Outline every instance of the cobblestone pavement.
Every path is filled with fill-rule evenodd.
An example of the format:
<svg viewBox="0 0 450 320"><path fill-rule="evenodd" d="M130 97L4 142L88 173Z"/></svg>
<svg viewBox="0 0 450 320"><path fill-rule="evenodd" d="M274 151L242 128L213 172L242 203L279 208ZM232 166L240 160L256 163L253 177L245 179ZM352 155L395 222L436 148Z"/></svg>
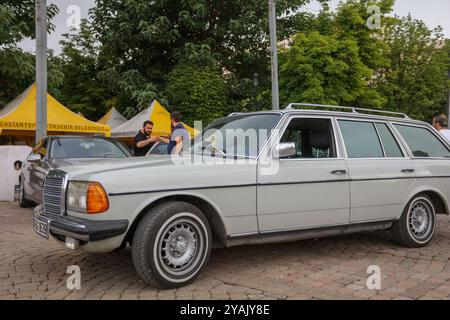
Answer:
<svg viewBox="0 0 450 320"><path fill-rule="evenodd" d="M34 234L32 230L32 209L20 209L17 203L4 203L0 204L0 299L419 299L450 299L450 217L440 216L436 237L429 247L418 249L406 249L391 243L389 232L364 233L350 236L283 244L253 246L214 250L206 270L193 284L179 289L162 291L144 285L135 273L131 259L131 251L127 249L101 255L67 250L53 240L48 241ZM371 265L378 265L381 269L381 290L368 290L366 284L368 276L367 267ZM69 265L78 265L81 270L81 290L68 290L66 284L69 275L66 271Z"/></svg>

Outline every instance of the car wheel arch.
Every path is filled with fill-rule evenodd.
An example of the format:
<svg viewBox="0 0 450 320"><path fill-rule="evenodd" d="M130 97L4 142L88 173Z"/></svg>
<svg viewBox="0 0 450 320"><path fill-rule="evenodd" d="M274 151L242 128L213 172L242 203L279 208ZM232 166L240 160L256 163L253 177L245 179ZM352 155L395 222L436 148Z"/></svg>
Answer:
<svg viewBox="0 0 450 320"><path fill-rule="evenodd" d="M162 196L159 198L155 199L144 207L135 217L123 241L122 246L123 248L127 243L131 244L133 236L138 225L147 212L156 206L162 203L172 201L179 201L189 203L199 208L204 214L210 223L213 239L222 246L225 246L227 235L226 227L222 217L219 212L219 209L209 201L197 195L187 194L173 194L171 195Z"/></svg>
<svg viewBox="0 0 450 320"><path fill-rule="evenodd" d="M436 214L446 215L450 215L450 213L447 201L443 194L438 190L434 188L423 186L425 187L415 190L409 195L405 202L405 208L411 200L417 197L422 194L428 196L432 201L435 208Z"/></svg>

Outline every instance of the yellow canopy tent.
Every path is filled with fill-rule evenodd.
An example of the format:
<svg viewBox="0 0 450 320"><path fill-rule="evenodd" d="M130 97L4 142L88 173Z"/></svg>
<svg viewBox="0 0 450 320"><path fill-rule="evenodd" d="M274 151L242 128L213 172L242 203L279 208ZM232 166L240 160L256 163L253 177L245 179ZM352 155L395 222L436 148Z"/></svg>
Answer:
<svg viewBox="0 0 450 320"><path fill-rule="evenodd" d="M171 127L170 114L158 101L154 100L150 106L150 107L142 111L133 118L119 126L112 129L111 133L112 137L129 142L131 143L140 128L141 130L144 121L149 120L153 122L154 126L152 136L157 136L170 137L171 133ZM192 139L197 134L193 128L183 123L184 127L187 129Z"/></svg>
<svg viewBox="0 0 450 320"><path fill-rule="evenodd" d="M27 142L32 141L35 133L36 121L36 85L34 84L6 106L0 112L0 136L12 136L17 137ZM71 111L56 100L51 95L47 94L47 130L49 135L64 135L68 134L97 135L110 136L110 127L107 125L103 125L89 120Z"/></svg>

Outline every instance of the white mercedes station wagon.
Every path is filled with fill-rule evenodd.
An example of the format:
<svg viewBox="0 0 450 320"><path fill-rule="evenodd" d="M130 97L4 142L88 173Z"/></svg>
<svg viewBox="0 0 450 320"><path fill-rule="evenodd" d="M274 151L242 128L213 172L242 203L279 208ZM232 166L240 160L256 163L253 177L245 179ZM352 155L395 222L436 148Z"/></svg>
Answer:
<svg viewBox="0 0 450 320"><path fill-rule="evenodd" d="M48 239L50 235L71 249L83 249L90 252L108 252L131 245L134 267L145 282L161 288L175 288L192 282L206 266L212 247L228 247L242 245L292 241L376 230L391 230L393 241L408 248L426 246L432 239L436 229L436 214L448 214L450 195L450 145L441 134L426 123L414 120L403 114L364 109L292 103L286 110L232 115L218 120L205 129L177 159L168 155L139 158L113 159L63 167L49 172L44 182L43 204L35 209L34 230ZM231 136L230 132L239 132L245 136Z"/></svg>

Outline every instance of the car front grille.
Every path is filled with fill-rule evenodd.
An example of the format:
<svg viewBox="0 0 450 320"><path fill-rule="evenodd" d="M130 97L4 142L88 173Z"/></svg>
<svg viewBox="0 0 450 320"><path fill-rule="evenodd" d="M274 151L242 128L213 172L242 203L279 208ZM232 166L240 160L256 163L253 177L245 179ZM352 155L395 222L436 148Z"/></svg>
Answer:
<svg viewBox="0 0 450 320"><path fill-rule="evenodd" d="M43 192L43 196L44 212L47 214L52 214L59 215L64 214L65 185L66 181L66 175L62 171L52 170L47 175L44 182Z"/></svg>

